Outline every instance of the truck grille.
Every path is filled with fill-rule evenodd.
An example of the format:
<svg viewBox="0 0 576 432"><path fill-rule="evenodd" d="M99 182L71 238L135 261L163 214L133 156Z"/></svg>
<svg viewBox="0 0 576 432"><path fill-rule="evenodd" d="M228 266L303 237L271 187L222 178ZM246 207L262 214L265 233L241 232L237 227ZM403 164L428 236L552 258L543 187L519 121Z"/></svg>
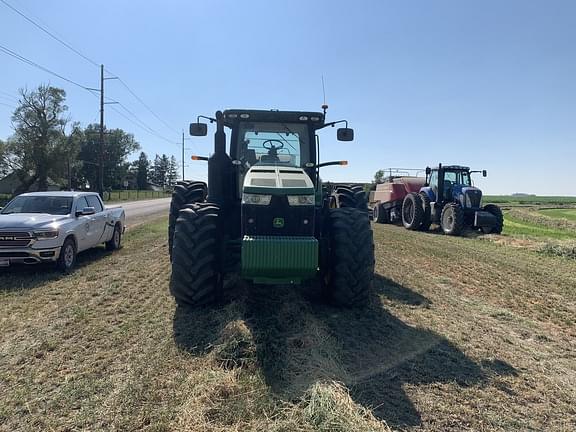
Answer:
<svg viewBox="0 0 576 432"><path fill-rule="evenodd" d="M465 193L466 203L466 207L469 208L479 208L481 204L482 194L480 190L470 189L472 190L467 190Z"/></svg>
<svg viewBox="0 0 576 432"><path fill-rule="evenodd" d="M32 236L27 232L20 232L0 231L0 248L17 247L25 247L29 245L32 240Z"/></svg>

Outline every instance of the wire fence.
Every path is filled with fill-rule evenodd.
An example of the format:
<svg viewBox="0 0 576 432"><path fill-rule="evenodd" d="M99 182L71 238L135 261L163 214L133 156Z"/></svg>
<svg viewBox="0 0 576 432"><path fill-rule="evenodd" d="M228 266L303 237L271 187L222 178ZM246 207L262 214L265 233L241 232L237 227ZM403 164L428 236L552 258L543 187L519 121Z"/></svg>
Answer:
<svg viewBox="0 0 576 432"><path fill-rule="evenodd" d="M106 202L114 202L129 201L150 199L167 198L171 196L171 190L162 191L142 190L113 190L111 191L105 191L104 193L103 200Z"/></svg>
<svg viewBox="0 0 576 432"><path fill-rule="evenodd" d="M171 190L162 191L144 190L114 190L110 191L105 191L103 198L105 202L116 202L129 201L164 198L169 198L171 195ZM10 194L0 194L0 207L1 207L8 203L12 197Z"/></svg>

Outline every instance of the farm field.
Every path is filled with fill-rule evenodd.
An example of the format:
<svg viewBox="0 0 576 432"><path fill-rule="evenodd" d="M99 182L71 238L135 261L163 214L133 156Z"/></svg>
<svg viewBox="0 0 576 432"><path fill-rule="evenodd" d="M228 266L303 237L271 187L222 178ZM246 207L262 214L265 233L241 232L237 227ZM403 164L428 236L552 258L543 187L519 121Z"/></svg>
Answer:
<svg viewBox="0 0 576 432"><path fill-rule="evenodd" d="M541 209L540 212L547 216L557 218L565 219L576 222L576 208L558 208L554 209Z"/></svg>
<svg viewBox="0 0 576 432"><path fill-rule="evenodd" d="M576 359L574 343L576 335L576 260L546 255L475 238L453 238L432 233L411 232L395 226L375 225L376 295L367 311L343 310L319 304L291 287L253 288L238 283L221 306L198 311L177 310L168 292L169 266L166 245L166 219L161 219L128 232L124 249L111 255L100 248L81 257L79 269L67 278L45 269L16 270L0 273L0 431L55 430L325 431L572 430L576 427Z"/></svg>
<svg viewBox="0 0 576 432"><path fill-rule="evenodd" d="M502 195L486 195L482 198L485 203L489 203L511 205L576 205L576 197L558 196L524 196Z"/></svg>

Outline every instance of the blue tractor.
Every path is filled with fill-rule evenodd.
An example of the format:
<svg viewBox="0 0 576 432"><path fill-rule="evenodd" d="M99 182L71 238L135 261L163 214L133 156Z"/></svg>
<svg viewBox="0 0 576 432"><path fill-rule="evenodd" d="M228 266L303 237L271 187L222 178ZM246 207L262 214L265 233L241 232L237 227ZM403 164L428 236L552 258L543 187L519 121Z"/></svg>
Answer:
<svg viewBox="0 0 576 432"><path fill-rule="evenodd" d="M480 172L486 177L486 171L471 171L468 167L453 165L444 166L440 164L434 168L426 167L426 184L421 187L419 193L415 192L410 193L404 198L402 206L402 222L406 229L427 231L432 223L439 224L445 234L455 236L460 235L464 228L478 229L485 233L493 233L500 234L503 227L503 217L501 209L492 203L482 207L482 191L474 186L470 174Z"/></svg>

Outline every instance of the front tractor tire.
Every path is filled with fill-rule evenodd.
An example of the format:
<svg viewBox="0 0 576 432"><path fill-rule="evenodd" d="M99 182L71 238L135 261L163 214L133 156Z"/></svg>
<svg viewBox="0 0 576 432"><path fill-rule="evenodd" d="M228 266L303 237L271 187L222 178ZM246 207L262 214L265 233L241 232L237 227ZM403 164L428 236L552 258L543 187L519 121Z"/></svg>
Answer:
<svg viewBox="0 0 576 432"><path fill-rule="evenodd" d="M201 202L205 201L207 194L207 187L206 183L197 181L179 181L174 188L171 201L169 215L168 243L170 258L172 259L173 240L176 223L180 210L189 204Z"/></svg>
<svg viewBox="0 0 576 432"><path fill-rule="evenodd" d="M497 226L493 227L490 233L497 234L501 234L504 224L504 219L502 211L499 207L493 204L489 204L484 207L484 210L490 213L496 217L497 221Z"/></svg>
<svg viewBox="0 0 576 432"><path fill-rule="evenodd" d="M442 229L445 234L453 236L457 236L461 234L464 228L464 212L458 203L451 202L445 205L442 211L440 220Z"/></svg>
<svg viewBox="0 0 576 432"><path fill-rule="evenodd" d="M221 267L221 247L222 243L219 226L219 206L209 203L198 203L189 205L180 211L175 225L172 261L172 271L170 283L170 290L178 306L203 306L211 304L217 301L221 294L223 281Z"/></svg>
<svg viewBox="0 0 576 432"><path fill-rule="evenodd" d="M424 210L422 200L418 193L412 192L405 196L402 206L402 222L404 227L409 230L416 230L420 229L423 221L424 215Z"/></svg>
<svg viewBox="0 0 576 432"><path fill-rule="evenodd" d="M328 283L327 290L331 301L340 306L353 307L363 307L368 303L371 293L374 274L374 249L373 236L367 212L354 208L330 209L328 222L329 230L330 253L329 268L325 270L328 275Z"/></svg>

